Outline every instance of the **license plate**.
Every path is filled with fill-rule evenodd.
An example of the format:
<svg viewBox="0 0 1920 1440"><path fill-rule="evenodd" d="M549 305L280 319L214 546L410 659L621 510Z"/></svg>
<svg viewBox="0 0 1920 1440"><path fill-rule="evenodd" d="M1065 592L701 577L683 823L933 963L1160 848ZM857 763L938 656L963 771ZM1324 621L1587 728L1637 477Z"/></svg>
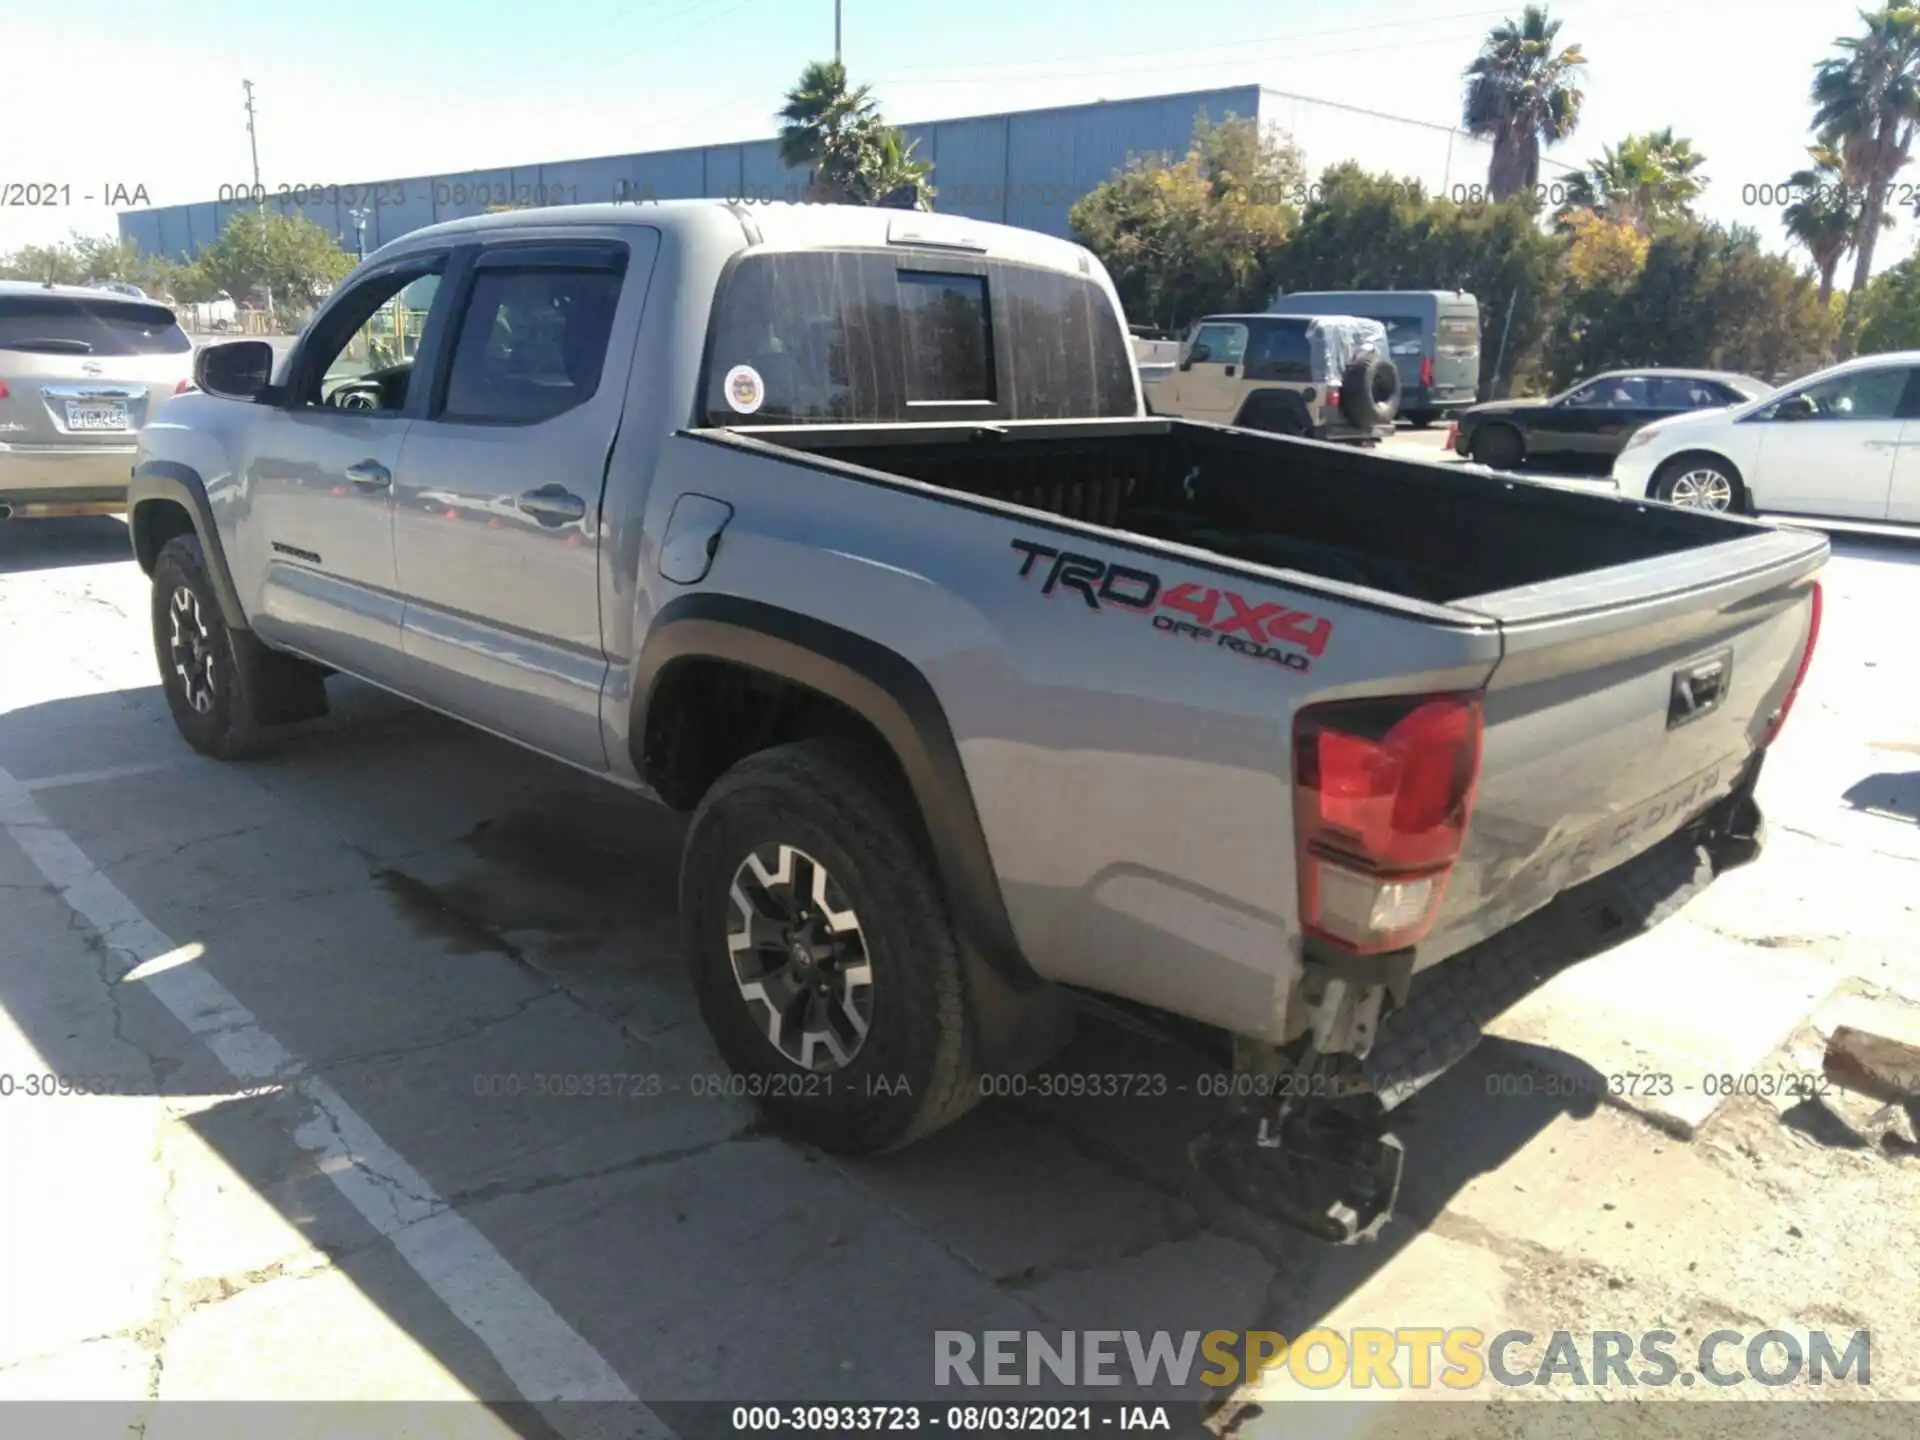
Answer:
<svg viewBox="0 0 1920 1440"><path fill-rule="evenodd" d="M123 402L88 402L68 401L66 405L67 430L79 432L124 431L129 428L128 406Z"/></svg>

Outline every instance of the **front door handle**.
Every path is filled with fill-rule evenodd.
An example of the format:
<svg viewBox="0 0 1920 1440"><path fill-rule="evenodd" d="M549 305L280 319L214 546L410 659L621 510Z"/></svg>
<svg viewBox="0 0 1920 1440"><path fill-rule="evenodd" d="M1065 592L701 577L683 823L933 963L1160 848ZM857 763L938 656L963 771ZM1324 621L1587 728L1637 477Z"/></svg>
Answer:
<svg viewBox="0 0 1920 1440"><path fill-rule="evenodd" d="M586 501L556 484L547 484L519 495L516 503L519 509L534 518L544 526L556 526L583 519L586 509Z"/></svg>
<svg viewBox="0 0 1920 1440"><path fill-rule="evenodd" d="M349 466L345 472L346 478L355 485L367 489L383 489L390 486L392 478L389 469L377 461L368 459Z"/></svg>

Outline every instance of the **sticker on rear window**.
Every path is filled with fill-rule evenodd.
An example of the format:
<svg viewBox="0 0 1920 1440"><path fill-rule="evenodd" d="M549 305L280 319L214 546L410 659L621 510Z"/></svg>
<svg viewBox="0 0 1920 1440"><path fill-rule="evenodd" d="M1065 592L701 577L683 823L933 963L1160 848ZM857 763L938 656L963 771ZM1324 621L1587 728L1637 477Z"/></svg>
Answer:
<svg viewBox="0 0 1920 1440"><path fill-rule="evenodd" d="M764 397L764 387L762 378L756 369L749 365L738 365L729 370L724 380L724 391L727 402L734 411L744 414L752 414L761 407Z"/></svg>

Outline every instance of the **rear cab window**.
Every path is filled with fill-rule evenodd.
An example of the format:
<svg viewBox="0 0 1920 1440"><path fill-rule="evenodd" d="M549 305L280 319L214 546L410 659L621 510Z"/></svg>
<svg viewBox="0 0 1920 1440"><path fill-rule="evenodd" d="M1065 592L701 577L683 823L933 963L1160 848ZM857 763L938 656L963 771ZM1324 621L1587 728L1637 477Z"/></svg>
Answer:
<svg viewBox="0 0 1920 1440"><path fill-rule="evenodd" d="M193 346L168 307L103 294L99 298L61 295L0 295L0 350L57 355L64 354L121 357L189 353Z"/></svg>
<svg viewBox="0 0 1920 1440"><path fill-rule="evenodd" d="M730 265L715 299L702 396L705 422L717 425L883 423L913 420L1119 418L1137 412L1131 343L1105 292L1089 278L1041 267L969 256L963 258L898 248L746 252Z"/></svg>

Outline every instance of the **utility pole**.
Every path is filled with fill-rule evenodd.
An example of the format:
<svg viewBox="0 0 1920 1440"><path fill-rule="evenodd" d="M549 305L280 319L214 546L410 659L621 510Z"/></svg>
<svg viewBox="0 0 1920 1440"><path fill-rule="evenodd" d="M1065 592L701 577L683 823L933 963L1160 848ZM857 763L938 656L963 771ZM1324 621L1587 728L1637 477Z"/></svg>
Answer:
<svg viewBox="0 0 1920 1440"><path fill-rule="evenodd" d="M842 55L842 0L834 0L834 58L837 63L841 61Z"/></svg>
<svg viewBox="0 0 1920 1440"><path fill-rule="evenodd" d="M264 261L270 252L267 238L265 190L260 181L252 81L243 79L246 101L247 124L252 162L254 188L262 224L262 255ZM268 322L271 327L273 317L273 300L270 278L262 278Z"/></svg>

